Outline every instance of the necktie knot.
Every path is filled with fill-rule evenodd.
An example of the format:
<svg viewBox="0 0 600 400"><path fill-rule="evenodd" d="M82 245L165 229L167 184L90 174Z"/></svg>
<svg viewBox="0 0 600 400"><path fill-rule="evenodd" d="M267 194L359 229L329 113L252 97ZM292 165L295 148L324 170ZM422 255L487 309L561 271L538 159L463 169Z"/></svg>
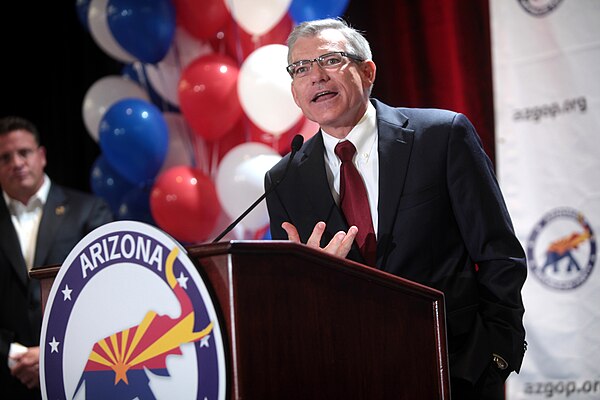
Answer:
<svg viewBox="0 0 600 400"><path fill-rule="evenodd" d="M339 157L342 162L351 161L353 157L356 152L356 147L348 140L340 142L336 145L334 150L335 154Z"/></svg>

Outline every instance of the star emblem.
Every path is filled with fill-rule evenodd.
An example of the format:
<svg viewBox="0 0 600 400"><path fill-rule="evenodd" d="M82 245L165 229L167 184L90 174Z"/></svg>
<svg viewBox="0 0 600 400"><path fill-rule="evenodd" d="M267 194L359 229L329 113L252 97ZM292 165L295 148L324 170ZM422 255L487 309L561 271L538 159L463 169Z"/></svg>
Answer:
<svg viewBox="0 0 600 400"><path fill-rule="evenodd" d="M64 296L63 300L65 301L67 300L71 300L71 295L72 289L69 288L68 285L65 285L65 289L62 290L62 292Z"/></svg>
<svg viewBox="0 0 600 400"><path fill-rule="evenodd" d="M187 282L189 278L185 276L184 276L183 272L180 272L180 274L178 278L176 279L181 287L184 289L187 289Z"/></svg>
<svg viewBox="0 0 600 400"><path fill-rule="evenodd" d="M49 344L51 347L51 353L57 352L58 354L58 347L60 343L61 342L56 341L55 337L53 337L51 342L49 342Z"/></svg>
<svg viewBox="0 0 600 400"><path fill-rule="evenodd" d="M205 335L200 341L200 347L210 347L209 343L210 335Z"/></svg>

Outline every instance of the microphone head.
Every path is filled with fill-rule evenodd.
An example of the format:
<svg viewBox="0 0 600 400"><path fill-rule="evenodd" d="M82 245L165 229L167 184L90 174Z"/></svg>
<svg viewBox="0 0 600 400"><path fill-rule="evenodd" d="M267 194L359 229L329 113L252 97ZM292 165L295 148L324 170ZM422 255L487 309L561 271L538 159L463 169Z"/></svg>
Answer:
<svg viewBox="0 0 600 400"><path fill-rule="evenodd" d="M295 153L296 152L302 147L304 141L304 137L302 135L298 134L293 138L293 139L291 143L291 151Z"/></svg>

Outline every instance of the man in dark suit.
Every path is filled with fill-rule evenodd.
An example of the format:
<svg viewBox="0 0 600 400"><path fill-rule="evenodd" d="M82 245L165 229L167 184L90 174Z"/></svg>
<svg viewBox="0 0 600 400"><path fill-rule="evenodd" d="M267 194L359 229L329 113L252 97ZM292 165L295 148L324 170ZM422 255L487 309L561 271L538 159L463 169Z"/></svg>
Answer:
<svg viewBox="0 0 600 400"><path fill-rule="evenodd" d="M87 233L112 220L111 212L104 201L91 195L63 187L51 182L44 172L46 164L45 150L40 144L38 131L32 123L19 117L0 118L0 185L2 192L0 201L0 397L14 399L39 399L39 345L42 316L38 281L29 279L28 272L32 266L59 264L63 262L71 250ZM9 356L11 345L13 349L22 345L22 352L14 352Z"/></svg>
<svg viewBox="0 0 600 400"><path fill-rule="evenodd" d="M525 349L525 333L522 323L524 309L520 293L526 277L526 262L523 250L515 234L489 159L484 152L475 129L464 115L444 110L393 108L369 97L376 70L368 43L364 37L341 20L328 19L303 23L295 28L288 39L288 71L292 78L292 95L306 117L320 124L320 131L306 143L294 158L288 174L275 191L267 197L272 239L288 239L321 248L325 251L363 263L393 274L443 291L445 295L451 392L454 399L504 399L504 380L511 371L519 371ZM360 229L348 223L340 205L340 161L334 149L338 143L347 140L358 150L353 160L366 187L370 217L376 237L376 254L368 255L368 247L357 246ZM289 154L266 174L265 185L267 190L281 177L288 160Z"/></svg>

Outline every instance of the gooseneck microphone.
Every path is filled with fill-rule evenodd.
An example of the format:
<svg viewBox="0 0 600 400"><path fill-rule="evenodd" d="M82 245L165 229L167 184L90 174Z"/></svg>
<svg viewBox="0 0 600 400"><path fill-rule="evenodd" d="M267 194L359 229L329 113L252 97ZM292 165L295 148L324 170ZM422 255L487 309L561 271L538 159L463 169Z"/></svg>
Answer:
<svg viewBox="0 0 600 400"><path fill-rule="evenodd" d="M268 195L275 190L282 181L286 176L290 167L292 161L294 157L298 150L302 147L304 140L303 136L298 134L293 139L291 143L291 152L287 163L283 173L277 181L251 205L235 220L220 234L211 242L214 243L218 242L228 233L260 203Z"/></svg>

